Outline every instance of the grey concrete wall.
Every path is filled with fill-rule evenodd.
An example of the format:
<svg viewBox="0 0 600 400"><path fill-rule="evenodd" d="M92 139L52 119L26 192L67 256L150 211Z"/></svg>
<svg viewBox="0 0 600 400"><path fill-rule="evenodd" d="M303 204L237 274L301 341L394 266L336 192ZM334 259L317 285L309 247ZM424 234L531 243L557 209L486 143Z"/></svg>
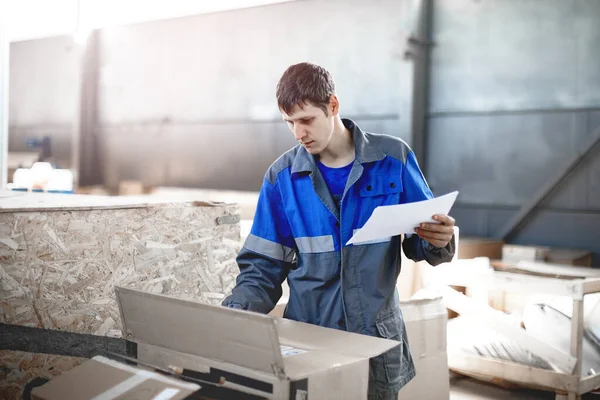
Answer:
<svg viewBox="0 0 600 400"><path fill-rule="evenodd" d="M543 183L555 176L560 167L575 155L577 149L600 123L600 11L600 2L581 0L496 0L482 1L460 0L437 0L435 4L433 37L436 44L432 57L428 179L437 194L459 189L460 194L455 212L463 234L477 236L494 236L514 213L533 196ZM518 243L563 246L600 251L600 151L594 151L541 206L541 210L514 240Z"/></svg>
<svg viewBox="0 0 600 400"><path fill-rule="evenodd" d="M385 0L371 1L307 0L276 5L110 29L101 32L100 115L103 136L107 144L106 177L111 184L122 178L138 178L151 185L181 185L198 187L258 190L267 166L283 152L295 144L292 136L282 121L275 102L275 85L283 72L291 63L310 61L323 65L333 74L341 102L342 115L356 119L363 127L409 139L410 124L411 63L403 59L404 42L410 28L411 6L409 1Z"/></svg>
<svg viewBox="0 0 600 400"><path fill-rule="evenodd" d="M53 151L58 158L69 162L72 128L77 110L78 99L79 61L81 49L75 45L70 37L62 36L50 38L11 43L10 49L9 131L9 151L27 151L25 142L27 138L41 138L48 135L52 138Z"/></svg>

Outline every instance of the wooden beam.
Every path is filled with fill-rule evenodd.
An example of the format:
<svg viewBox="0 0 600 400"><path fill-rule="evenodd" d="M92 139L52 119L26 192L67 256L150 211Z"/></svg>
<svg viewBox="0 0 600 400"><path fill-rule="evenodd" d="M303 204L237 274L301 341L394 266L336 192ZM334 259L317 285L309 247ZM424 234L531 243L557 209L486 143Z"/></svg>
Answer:
<svg viewBox="0 0 600 400"><path fill-rule="evenodd" d="M600 292L600 278L589 278L584 280L583 285L583 291L582 289L583 294L588 294Z"/></svg>
<svg viewBox="0 0 600 400"><path fill-rule="evenodd" d="M448 359L449 368L459 373L483 375L529 387L548 390L570 392L578 390L579 380L574 376L541 369L521 364L506 361L459 353L449 352Z"/></svg>
<svg viewBox="0 0 600 400"><path fill-rule="evenodd" d="M576 364L577 360L573 357L529 334L525 329L514 325L502 311L496 310L485 304L481 304L477 303L470 298L448 287L444 287L443 292L445 304L448 308L462 315L469 315L473 316L482 323L486 324L491 328L511 339L518 345L530 351L539 357L548 362L560 371L570 374L572 373Z"/></svg>
<svg viewBox="0 0 600 400"><path fill-rule="evenodd" d="M583 300L575 300L574 298L572 307L571 330L571 342L570 347L571 355L577 359L577 362L573 371L573 374L578 380L581 375L582 359L584 321L583 317L584 315ZM575 391L570 391L568 394L568 400L575 400L579 399L579 390Z"/></svg>
<svg viewBox="0 0 600 400"><path fill-rule="evenodd" d="M586 377L582 379L581 379L579 387L579 394L582 394L587 393L593 390L600 388L600 374L596 374L596 375Z"/></svg>
<svg viewBox="0 0 600 400"><path fill-rule="evenodd" d="M581 374L581 366L584 323L583 316L584 315L583 308L583 300L573 300L571 324L571 342L570 347L571 355L578 360L573 371L573 375L580 376Z"/></svg>

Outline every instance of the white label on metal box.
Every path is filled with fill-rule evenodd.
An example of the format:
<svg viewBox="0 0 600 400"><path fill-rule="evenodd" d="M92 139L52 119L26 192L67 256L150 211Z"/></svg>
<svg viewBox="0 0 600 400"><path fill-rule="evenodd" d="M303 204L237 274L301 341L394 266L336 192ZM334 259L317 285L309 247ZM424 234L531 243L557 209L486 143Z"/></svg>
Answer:
<svg viewBox="0 0 600 400"><path fill-rule="evenodd" d="M290 346L280 345L281 352L283 357L291 356L293 355L306 353L307 351L306 350L298 349L295 348Z"/></svg>

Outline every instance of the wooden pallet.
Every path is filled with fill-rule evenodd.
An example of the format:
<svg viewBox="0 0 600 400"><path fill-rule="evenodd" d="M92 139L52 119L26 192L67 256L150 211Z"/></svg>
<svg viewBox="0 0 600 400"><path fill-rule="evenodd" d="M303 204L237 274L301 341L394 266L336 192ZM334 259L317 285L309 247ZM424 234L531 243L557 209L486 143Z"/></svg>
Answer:
<svg viewBox="0 0 600 400"><path fill-rule="evenodd" d="M532 275L523 270L518 273L497 271L490 267L488 259L483 258L476 260L455 261L455 268L467 267L468 273L459 273L450 266L439 268L438 272L430 272L429 285L442 285L446 306L461 315L471 315L491 328L509 338L518 345L555 366L555 370L546 370L520 364L462 353L449 352L448 357L450 370L491 381L504 382L526 387L541 388L555 392L557 399L578 400L581 395L600 387L600 374L585 377L581 375L581 367L584 325L583 300L587 294L600 292L600 278L583 278L566 274L556 274L554 268L550 274L557 277L549 277L536 271ZM573 299L573 309L571 321L571 338L570 355L531 335L524 329L513 324L502 311L494 309L488 305L488 298L483 294L491 290L534 293L569 297ZM478 288L479 292L477 299L469 298L450 288L450 285Z"/></svg>

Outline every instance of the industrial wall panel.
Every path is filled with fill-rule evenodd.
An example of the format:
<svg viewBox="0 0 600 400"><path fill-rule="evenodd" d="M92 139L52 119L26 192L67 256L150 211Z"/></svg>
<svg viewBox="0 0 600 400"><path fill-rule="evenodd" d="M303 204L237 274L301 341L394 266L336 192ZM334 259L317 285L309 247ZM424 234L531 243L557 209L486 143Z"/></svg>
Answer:
<svg viewBox="0 0 600 400"><path fill-rule="evenodd" d="M588 190L587 195L587 204L591 207L598 209L600 209L600 144L596 144L596 148L590 158L588 170L587 183ZM600 110L589 113L589 126L588 131L592 134L599 130L600 130Z"/></svg>
<svg viewBox="0 0 600 400"><path fill-rule="evenodd" d="M69 36L56 37L11 43L10 48L9 113L9 152L32 151L26 146L29 139L41 139L45 136L51 136L53 157L61 167L70 167L71 142L73 133L73 126L79 111L78 98L81 48L76 45Z"/></svg>
<svg viewBox="0 0 600 400"><path fill-rule="evenodd" d="M597 129L600 129L600 110L593 110L588 113L588 130L590 134Z"/></svg>
<svg viewBox="0 0 600 400"><path fill-rule="evenodd" d="M100 129L99 134L103 140L103 145L107 150L104 156L103 169L107 186L116 187L121 180L137 180L151 186L155 182L166 182L168 177L168 152L170 137L168 129L164 127L163 128L130 125Z"/></svg>
<svg viewBox="0 0 600 400"><path fill-rule="evenodd" d="M577 168L568 175L555 190L544 205L556 208L576 208L586 210L596 210L600 213L600 187L598 179L600 175L600 143L586 157ZM595 125L595 115L599 115L599 111L583 111L579 112L578 123L575 129L584 135L574 135L570 136L573 146L573 154L587 144L595 129L600 129L600 123Z"/></svg>
<svg viewBox="0 0 600 400"><path fill-rule="evenodd" d="M74 120L78 112L78 88L79 82L81 47L77 46L70 37L66 36L56 37L11 43L10 50L9 124L14 126L47 124L52 125L70 123Z"/></svg>
<svg viewBox="0 0 600 400"><path fill-rule="evenodd" d="M407 0L302 1L104 29L99 34L99 141L103 147L107 183L113 187L120 179L137 179L147 183L254 190L261 182L265 169L278 155L296 144L281 118L275 99L275 86L282 72L292 63L311 60L330 69L335 78L343 116L354 116L365 129L408 138L410 133L410 107L412 63L402 57L411 26L413 3ZM49 131L55 125L68 128L52 132L53 150L69 158L72 125L78 112L78 86L81 49L67 36L12 44L11 53L11 150L23 150L28 135ZM244 168L233 168L230 159L240 160Z"/></svg>
<svg viewBox="0 0 600 400"><path fill-rule="evenodd" d="M160 126L153 124L124 124L105 127L100 133L106 142L106 147L112 149L107 153L104 172L109 186L116 186L120 180L137 179L150 186L176 186L236 190L259 190L265 173L270 164L282 154L297 144L293 135L283 121L276 121L256 123L247 121L238 123L188 124L164 124ZM363 129L393 135L398 124L397 120L381 119L373 119L363 120L359 118L354 119Z"/></svg>
<svg viewBox="0 0 600 400"><path fill-rule="evenodd" d="M143 177L147 183L256 191L269 164L297 143L281 118L275 99L276 83L287 66L300 61L316 62L329 69L335 79L342 115L355 119L363 129L390 134L408 139L410 134L410 103L412 63L402 57L406 38L409 34L412 6L410 1L378 0L374 2L330 0L326 1L305 1L107 29L101 33L100 121L106 134L107 151L114 162L106 165L112 183L126 175ZM119 133L123 126L146 126L150 138L163 129L169 134L169 142L163 142L160 155L149 148L137 155L122 154L120 147L124 140ZM148 169L137 166L141 160L156 163L158 167ZM133 142L145 139L144 133L135 130ZM238 160L240 167L234 167L231 160ZM330 34L332 25L336 27L335 34ZM122 157L133 157L130 163Z"/></svg>
<svg viewBox="0 0 600 400"><path fill-rule="evenodd" d="M107 179L112 186L124 179L140 179L144 184L156 186L162 185L244 190L259 190L267 166L276 159L275 146L275 124L260 124L198 124L165 126L159 129L155 127L121 126L104 129L103 134L111 150L105 165Z"/></svg>
<svg viewBox="0 0 600 400"><path fill-rule="evenodd" d="M569 161L588 136L588 114L583 112L524 113L496 115L454 116L439 116L430 118L428 157L428 180L433 189L441 193L460 190L459 201L472 204L521 205L532 197L543 183L555 176L558 170ZM592 157L588 157L585 161L547 203L552 207L581 209L600 204L597 199L590 199L587 175L592 166Z"/></svg>
<svg viewBox="0 0 600 400"><path fill-rule="evenodd" d="M600 18L600 2L587 0L499 0L483 1L461 0L434 1L434 20L431 83L431 102L430 111L518 110L543 108L600 106L600 54L597 50L600 42L600 30L597 25Z"/></svg>
<svg viewBox="0 0 600 400"><path fill-rule="evenodd" d="M187 121L213 119L268 120L280 117L275 101L275 87L280 76L289 65L302 61L316 62L330 70L336 81L342 112L355 115L396 114L409 99L410 87L405 86L402 71L410 69L411 63L403 58L404 43L409 31L408 1L380 0L374 2L331 0L327 1L303 1L108 29L102 32L100 100L102 122L114 124L169 118L174 121Z"/></svg>

